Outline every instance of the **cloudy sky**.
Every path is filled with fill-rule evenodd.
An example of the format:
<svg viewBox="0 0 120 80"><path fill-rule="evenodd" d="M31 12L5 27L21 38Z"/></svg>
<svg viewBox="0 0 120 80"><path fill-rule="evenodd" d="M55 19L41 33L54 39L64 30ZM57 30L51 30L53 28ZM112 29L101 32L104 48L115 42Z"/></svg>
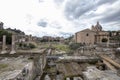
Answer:
<svg viewBox="0 0 120 80"><path fill-rule="evenodd" d="M15 28L19 29L23 31L27 34L31 34L35 36L43 36L47 35L56 36L69 36L72 34L73 34L78 31L91 27L91 25L96 25L96 22L99 21L101 25L102 25L104 30L120 30L120 0L0 0L0 21L4 22L4 27L7 28L9 27L14 29Z"/></svg>

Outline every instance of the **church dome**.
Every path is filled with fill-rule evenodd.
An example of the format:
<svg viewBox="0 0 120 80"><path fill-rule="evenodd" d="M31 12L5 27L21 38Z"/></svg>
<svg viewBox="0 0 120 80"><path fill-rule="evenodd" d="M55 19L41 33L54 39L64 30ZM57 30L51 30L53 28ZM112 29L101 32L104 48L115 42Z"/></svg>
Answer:
<svg viewBox="0 0 120 80"><path fill-rule="evenodd" d="M102 31L102 27L99 23L98 21L97 24L96 23L95 27L97 31Z"/></svg>

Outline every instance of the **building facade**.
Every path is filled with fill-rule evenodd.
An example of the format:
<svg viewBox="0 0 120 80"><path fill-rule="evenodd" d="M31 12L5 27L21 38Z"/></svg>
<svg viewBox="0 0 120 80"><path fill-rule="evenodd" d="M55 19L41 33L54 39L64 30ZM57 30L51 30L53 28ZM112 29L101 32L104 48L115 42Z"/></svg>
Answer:
<svg viewBox="0 0 120 80"><path fill-rule="evenodd" d="M94 27L94 25L91 26L91 29L87 29L80 31L76 33L75 34L75 38L74 36L75 40L76 43L89 44L87 45L91 44L94 44L104 42L108 42L109 40L109 32L105 31L102 30L102 27L99 23L98 21L97 23Z"/></svg>

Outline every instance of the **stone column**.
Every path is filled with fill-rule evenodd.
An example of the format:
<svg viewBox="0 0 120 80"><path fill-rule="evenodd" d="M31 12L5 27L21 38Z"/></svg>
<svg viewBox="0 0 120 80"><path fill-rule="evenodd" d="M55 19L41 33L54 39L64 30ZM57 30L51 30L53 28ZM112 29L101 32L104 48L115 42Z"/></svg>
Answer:
<svg viewBox="0 0 120 80"><path fill-rule="evenodd" d="M1 54L3 54L7 53L6 48L6 35L3 35L2 48Z"/></svg>
<svg viewBox="0 0 120 80"><path fill-rule="evenodd" d="M107 47L109 47L110 41L108 36Z"/></svg>
<svg viewBox="0 0 120 80"><path fill-rule="evenodd" d="M15 35L12 35L12 41L11 50L10 54L12 54L16 53L15 48Z"/></svg>

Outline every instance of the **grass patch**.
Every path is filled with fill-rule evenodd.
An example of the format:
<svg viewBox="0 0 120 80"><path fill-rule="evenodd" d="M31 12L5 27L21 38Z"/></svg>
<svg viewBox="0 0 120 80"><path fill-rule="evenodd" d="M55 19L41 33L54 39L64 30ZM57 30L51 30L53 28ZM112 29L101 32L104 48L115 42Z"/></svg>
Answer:
<svg viewBox="0 0 120 80"><path fill-rule="evenodd" d="M43 43L39 44L41 48L48 48L50 44L48 43Z"/></svg>
<svg viewBox="0 0 120 80"><path fill-rule="evenodd" d="M70 50L68 45L60 44L56 44L58 45L51 45L58 50L64 51L67 52Z"/></svg>
<svg viewBox="0 0 120 80"><path fill-rule="evenodd" d="M0 70L7 67L9 66L6 64L0 64Z"/></svg>

